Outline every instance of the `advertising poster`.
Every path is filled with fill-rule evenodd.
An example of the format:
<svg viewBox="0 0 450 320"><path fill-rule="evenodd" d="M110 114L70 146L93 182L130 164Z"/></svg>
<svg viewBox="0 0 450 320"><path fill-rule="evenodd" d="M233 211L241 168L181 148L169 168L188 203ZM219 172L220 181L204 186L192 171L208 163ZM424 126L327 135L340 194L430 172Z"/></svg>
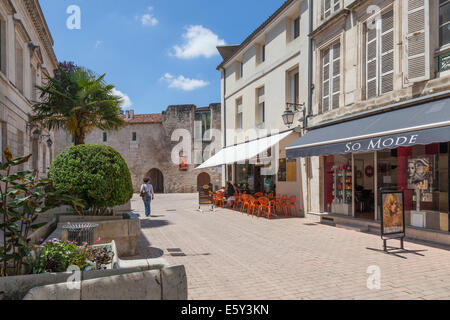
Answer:
<svg viewBox="0 0 450 320"><path fill-rule="evenodd" d="M421 158L412 159L408 160L408 187L409 189L426 191L430 190L433 183L432 166L432 158L428 157L419 157Z"/></svg>
<svg viewBox="0 0 450 320"><path fill-rule="evenodd" d="M401 234L405 233L405 226L404 203L404 197L403 192L382 192L382 234L384 235Z"/></svg>

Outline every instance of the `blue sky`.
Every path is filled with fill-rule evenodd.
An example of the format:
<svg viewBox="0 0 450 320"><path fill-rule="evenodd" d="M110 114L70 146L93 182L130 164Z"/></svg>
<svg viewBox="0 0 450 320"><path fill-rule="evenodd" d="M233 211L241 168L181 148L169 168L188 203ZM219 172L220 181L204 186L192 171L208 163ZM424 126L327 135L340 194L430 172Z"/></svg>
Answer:
<svg viewBox="0 0 450 320"><path fill-rule="evenodd" d="M39 0L55 42L54 50L59 61L73 61L78 65L86 67L100 74L106 73L106 80L115 86L123 95L128 97L127 104L138 113L159 113L171 104L194 104L200 107L213 102L220 102L220 73L215 69L222 60L214 48L218 44L239 44L277 9L281 6L284 0L123 0ZM66 23L71 14L66 13L70 5L79 6L81 13L81 29L68 29Z"/></svg>

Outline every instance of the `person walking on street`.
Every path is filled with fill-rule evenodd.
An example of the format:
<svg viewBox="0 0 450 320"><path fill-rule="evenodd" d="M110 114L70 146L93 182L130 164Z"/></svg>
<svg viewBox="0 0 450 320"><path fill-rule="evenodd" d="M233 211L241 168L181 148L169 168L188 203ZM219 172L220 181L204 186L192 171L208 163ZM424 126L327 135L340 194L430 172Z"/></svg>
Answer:
<svg viewBox="0 0 450 320"><path fill-rule="evenodd" d="M145 213L146 217L150 217L151 213L151 202L154 198L154 192L153 187L150 183L150 179L148 178L144 178L143 182L145 183L141 185L140 191L140 195L143 200L145 208Z"/></svg>

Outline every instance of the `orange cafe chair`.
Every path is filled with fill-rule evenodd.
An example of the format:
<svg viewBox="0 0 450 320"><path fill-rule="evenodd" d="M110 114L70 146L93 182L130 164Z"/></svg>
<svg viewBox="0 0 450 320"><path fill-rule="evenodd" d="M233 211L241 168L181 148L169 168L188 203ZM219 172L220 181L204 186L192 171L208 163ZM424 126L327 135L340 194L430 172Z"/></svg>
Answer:
<svg viewBox="0 0 450 320"><path fill-rule="evenodd" d="M286 217L287 215L292 216L291 213L291 208L294 208L295 210L295 215L298 216L298 213L296 205L296 195L292 196L288 199L285 200L282 204L282 208L284 209Z"/></svg>
<svg viewBox="0 0 450 320"><path fill-rule="evenodd" d="M258 218L261 212L264 214L265 211L268 219L270 219L271 212L275 214L275 202L265 197L262 197L257 200L259 200L258 213Z"/></svg>
<svg viewBox="0 0 450 320"><path fill-rule="evenodd" d="M242 202L240 210L242 214L244 213L245 209L246 207L248 212L250 205L250 200L251 196L249 195L243 195L242 198L243 199Z"/></svg>

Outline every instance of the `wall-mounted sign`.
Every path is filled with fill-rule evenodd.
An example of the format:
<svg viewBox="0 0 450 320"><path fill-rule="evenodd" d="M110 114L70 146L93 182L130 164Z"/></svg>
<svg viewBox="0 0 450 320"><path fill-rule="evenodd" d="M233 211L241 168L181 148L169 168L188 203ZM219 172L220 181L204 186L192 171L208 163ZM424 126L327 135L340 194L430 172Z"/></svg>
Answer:
<svg viewBox="0 0 450 320"><path fill-rule="evenodd" d="M183 151L180 151L179 156L180 160L179 165L179 170L182 171L187 171L188 169L187 161L187 157L185 157Z"/></svg>
<svg viewBox="0 0 450 320"><path fill-rule="evenodd" d="M411 134L407 135L399 135L368 139L362 140L355 142L350 142L346 143L345 148L345 153L357 152L368 151L380 150L389 148L391 149L400 147L405 146L411 146L417 144L419 136L419 134Z"/></svg>
<svg viewBox="0 0 450 320"><path fill-rule="evenodd" d="M405 224L404 201L404 193L400 191L383 191L381 195L382 199L382 203L381 226L381 232L383 236L390 235L405 235Z"/></svg>

